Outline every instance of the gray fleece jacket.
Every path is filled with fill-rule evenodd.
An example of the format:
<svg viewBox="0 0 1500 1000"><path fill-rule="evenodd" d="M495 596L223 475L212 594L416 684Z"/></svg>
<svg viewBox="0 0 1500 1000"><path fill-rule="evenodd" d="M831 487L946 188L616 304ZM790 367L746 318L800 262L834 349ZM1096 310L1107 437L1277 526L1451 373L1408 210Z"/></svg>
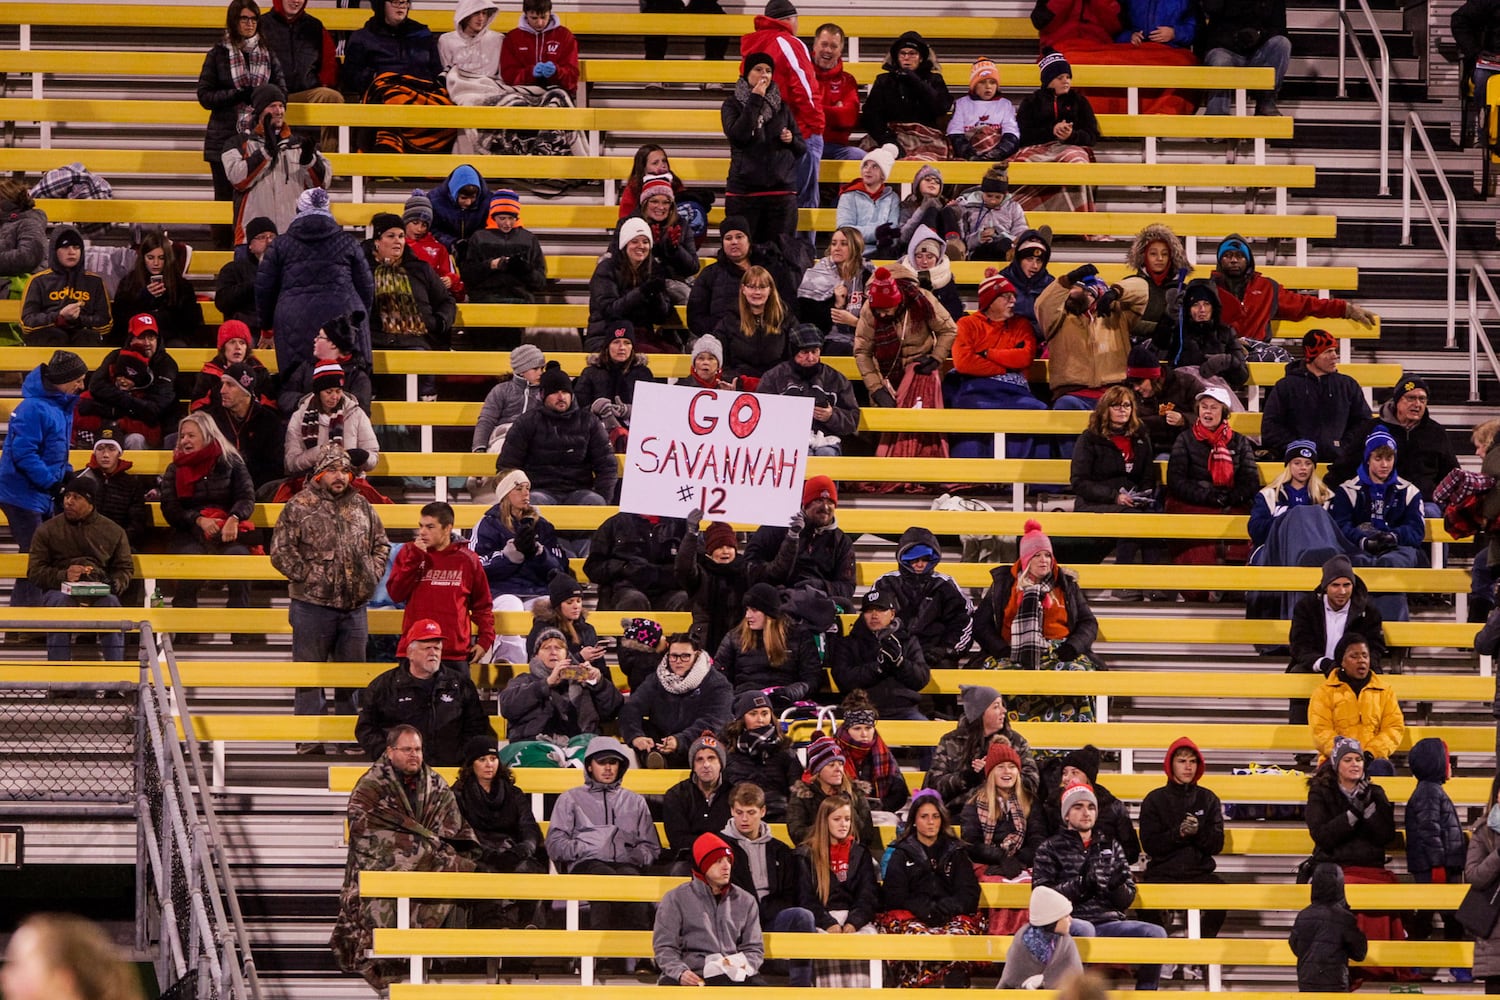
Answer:
<svg viewBox="0 0 1500 1000"><path fill-rule="evenodd" d="M570 789L558 797L545 841L548 855L564 872L576 861L587 859L644 866L654 863L661 851L661 843L645 800L641 795L619 786L629 766L630 756L620 742L612 737L596 736L588 745L585 761L602 752L613 752L623 760L615 783L604 785L587 776L583 786Z"/></svg>
<svg viewBox="0 0 1500 1000"><path fill-rule="evenodd" d="M664 895L658 905L653 932L654 958L662 975L678 981L684 970L689 969L702 976L707 955L740 953L744 956L752 975L758 972L764 960L763 941L757 902L751 894L731 883L723 895L716 897L706 883L695 876L688 883L675 887Z"/></svg>

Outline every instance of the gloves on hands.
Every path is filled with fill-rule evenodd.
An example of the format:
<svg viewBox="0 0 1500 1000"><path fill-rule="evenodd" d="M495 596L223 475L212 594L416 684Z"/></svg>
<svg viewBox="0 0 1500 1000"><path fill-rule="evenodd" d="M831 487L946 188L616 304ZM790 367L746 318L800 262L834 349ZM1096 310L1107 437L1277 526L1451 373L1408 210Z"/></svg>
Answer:
<svg viewBox="0 0 1500 1000"><path fill-rule="evenodd" d="M704 514L703 510L699 507L695 507L688 514L686 518L687 533L695 536L701 534L701 524Z"/></svg>
<svg viewBox="0 0 1500 1000"><path fill-rule="evenodd" d="M876 228L875 234L877 243L890 243L895 241L899 238L900 232L899 226L893 223L883 223Z"/></svg>
<svg viewBox="0 0 1500 1000"><path fill-rule="evenodd" d="M617 399L612 405L612 412L615 417L622 421L629 421L632 408L630 404L623 403Z"/></svg>
<svg viewBox="0 0 1500 1000"><path fill-rule="evenodd" d="M526 558L534 557L538 553L537 530L537 523L535 519L527 517L520 520L517 526L514 539L516 549Z"/></svg>
<svg viewBox="0 0 1500 1000"><path fill-rule="evenodd" d="M554 62L550 61L538 62L533 69L533 74L536 78L543 79L548 79L555 75L557 70Z"/></svg>
<svg viewBox="0 0 1500 1000"><path fill-rule="evenodd" d="M788 525L788 534L794 538L799 537L805 525L805 515L799 510L790 517Z"/></svg>
<svg viewBox="0 0 1500 1000"><path fill-rule="evenodd" d="M1079 658L1080 652L1077 648L1066 640L1058 645L1055 651L1059 662L1070 662Z"/></svg>
<svg viewBox="0 0 1500 1000"><path fill-rule="evenodd" d="M1098 271L1097 267L1092 264L1084 264L1070 271L1066 276L1066 284L1069 285L1075 284L1083 279L1097 275Z"/></svg>
<svg viewBox="0 0 1500 1000"><path fill-rule="evenodd" d="M643 294L650 297L657 297L665 294L666 288L666 281L665 277L658 275L654 275L642 284L640 287Z"/></svg>
<svg viewBox="0 0 1500 1000"><path fill-rule="evenodd" d="M935 373L940 367L941 363L935 358L931 356L926 356L916 361L914 365L916 372L923 375L927 375Z"/></svg>
<svg viewBox="0 0 1500 1000"><path fill-rule="evenodd" d="M1361 540L1361 547L1367 554L1378 555L1391 550L1397 547L1397 539L1393 532L1376 532Z"/></svg>
<svg viewBox="0 0 1500 1000"><path fill-rule="evenodd" d="M904 661L904 652L901 641L896 635L888 634L880 639L877 657L877 667L883 673L890 673L900 667Z"/></svg>
<svg viewBox="0 0 1500 1000"><path fill-rule="evenodd" d="M315 162L317 155L317 148L315 143L310 140L304 140L300 145L299 163L304 166L310 166Z"/></svg>
<svg viewBox="0 0 1500 1000"><path fill-rule="evenodd" d="M602 419L613 414L614 403L606 397L599 397L593 401L590 407L590 412L596 417Z"/></svg>
<svg viewBox="0 0 1500 1000"><path fill-rule="evenodd" d="M882 386L871 393L871 399L876 405L887 408L895 408L897 404L896 400L890 390Z"/></svg>
<svg viewBox="0 0 1500 1000"><path fill-rule="evenodd" d="M363 471L370 456L368 450L359 448L352 448L347 450L347 454L351 464L357 474Z"/></svg>
<svg viewBox="0 0 1500 1000"><path fill-rule="evenodd" d="M1108 289L1099 299L1097 305L1098 314L1106 315L1111 312L1123 293L1122 287L1112 284Z"/></svg>
<svg viewBox="0 0 1500 1000"><path fill-rule="evenodd" d="M1186 838L1194 836L1199 832L1199 821L1196 815L1188 814L1183 819L1179 825L1179 836Z"/></svg>

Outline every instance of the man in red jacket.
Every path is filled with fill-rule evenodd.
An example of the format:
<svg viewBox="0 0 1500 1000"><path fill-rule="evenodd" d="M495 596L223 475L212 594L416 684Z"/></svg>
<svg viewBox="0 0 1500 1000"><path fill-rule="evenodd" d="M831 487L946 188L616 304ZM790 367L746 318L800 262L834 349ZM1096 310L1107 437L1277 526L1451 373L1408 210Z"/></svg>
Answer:
<svg viewBox="0 0 1500 1000"><path fill-rule="evenodd" d="M865 153L858 145L850 145L850 134L859 119L860 101L858 85L854 77L844 69L842 58L846 35L839 25L830 22L820 25L816 30L811 55L821 92L821 104L824 115L824 143L823 158L861 161Z"/></svg>
<svg viewBox="0 0 1500 1000"><path fill-rule="evenodd" d="M431 502L421 509L416 540L400 549L386 588L392 600L404 604L403 637L397 649L398 657L405 655L406 634L421 619L434 619L443 629L442 663L463 670L494 644L495 630L491 591L482 565L465 540L454 537L454 510L445 502Z"/></svg>
<svg viewBox="0 0 1500 1000"><path fill-rule="evenodd" d="M533 86L562 89L575 98L579 75L578 44L570 30L562 26L553 11L551 0L525 0L522 15L517 27L504 34L501 51L500 72L503 81L510 86Z"/></svg>
<svg viewBox="0 0 1500 1000"><path fill-rule="evenodd" d="M1222 322L1232 328L1239 337L1255 341L1267 341L1271 336L1271 322L1280 319L1296 321L1313 316L1321 318L1345 318L1370 326L1377 318L1354 303L1341 299L1312 296L1290 290L1255 270L1255 262L1247 241L1238 234L1231 234L1220 243L1217 253L1218 265L1212 276L1220 297Z"/></svg>
<svg viewBox="0 0 1500 1000"><path fill-rule="evenodd" d="M767 0L763 15L757 15L753 22L755 30L741 37L742 75L744 71L743 59L754 53L767 53L774 61L774 81L783 101L787 102L807 144L806 152L798 166L796 182L799 208L815 208L819 206L818 171L823 152L825 120L817 74L806 46L796 35L798 19L797 11L791 0Z"/></svg>

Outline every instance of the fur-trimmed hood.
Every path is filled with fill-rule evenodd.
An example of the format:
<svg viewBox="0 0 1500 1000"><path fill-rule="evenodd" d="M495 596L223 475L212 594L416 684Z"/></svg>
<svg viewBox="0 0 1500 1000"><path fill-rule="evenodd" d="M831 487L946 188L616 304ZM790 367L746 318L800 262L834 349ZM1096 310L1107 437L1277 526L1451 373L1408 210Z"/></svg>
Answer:
<svg viewBox="0 0 1500 1000"><path fill-rule="evenodd" d="M1151 242L1162 241L1168 246L1171 259L1170 269L1173 274L1193 271L1182 242L1169 227L1163 224L1153 223L1142 228L1135 236L1126 258L1127 266L1144 274L1144 253Z"/></svg>
<svg viewBox="0 0 1500 1000"><path fill-rule="evenodd" d="M541 597L532 604L531 609L535 622L545 626L558 627L560 623L560 616L548 597ZM582 622L587 620L589 613L586 607L581 613L578 621Z"/></svg>

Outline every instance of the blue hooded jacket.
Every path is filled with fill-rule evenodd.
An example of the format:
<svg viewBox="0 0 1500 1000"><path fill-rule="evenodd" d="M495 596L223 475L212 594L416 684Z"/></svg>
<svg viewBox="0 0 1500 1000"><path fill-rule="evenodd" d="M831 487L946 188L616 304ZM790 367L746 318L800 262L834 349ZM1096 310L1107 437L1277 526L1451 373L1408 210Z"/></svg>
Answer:
<svg viewBox="0 0 1500 1000"><path fill-rule="evenodd" d="M42 376L42 366L38 366L25 376L22 388L23 401L13 413L0 457L0 502L48 516L53 510L51 487L64 479L73 471L67 459L78 396L65 393L47 383Z"/></svg>
<svg viewBox="0 0 1500 1000"><path fill-rule="evenodd" d="M486 228L491 194L482 176L473 166L462 164L454 169L445 182L431 189L428 194L433 213L432 233L449 251L459 242ZM475 185L479 190L479 196L469 208L461 209L458 204L458 192L467 185Z"/></svg>

